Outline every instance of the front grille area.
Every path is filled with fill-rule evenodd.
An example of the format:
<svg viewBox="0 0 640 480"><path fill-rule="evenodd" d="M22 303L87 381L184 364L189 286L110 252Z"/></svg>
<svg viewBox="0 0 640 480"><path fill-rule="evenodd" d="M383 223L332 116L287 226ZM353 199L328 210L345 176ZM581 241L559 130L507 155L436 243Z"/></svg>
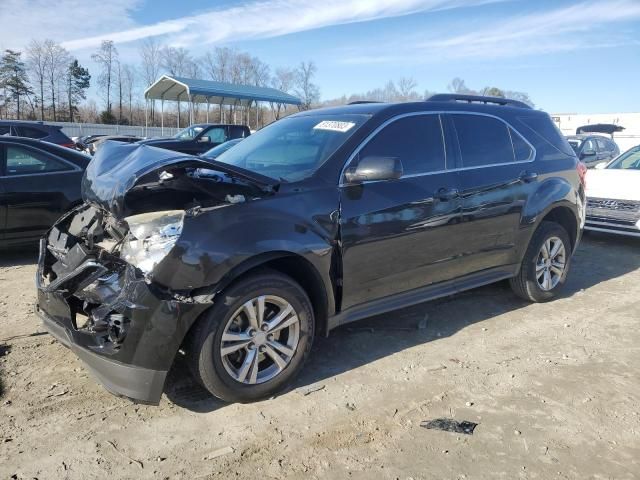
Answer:
<svg viewBox="0 0 640 480"><path fill-rule="evenodd" d="M628 200L620 200L597 198L589 198L587 202L587 221L591 220L594 221L619 223L625 225L635 225L640 219L640 202Z"/></svg>

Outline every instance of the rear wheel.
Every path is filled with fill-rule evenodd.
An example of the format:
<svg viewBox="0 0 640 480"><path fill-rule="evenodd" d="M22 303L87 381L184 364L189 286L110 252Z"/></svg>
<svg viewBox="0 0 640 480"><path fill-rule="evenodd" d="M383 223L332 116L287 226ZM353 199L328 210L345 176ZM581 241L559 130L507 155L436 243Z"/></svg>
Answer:
<svg viewBox="0 0 640 480"><path fill-rule="evenodd" d="M297 283L287 276L275 272L253 275L235 284L220 296L220 300L196 326L192 336L189 350L190 366L193 373L210 392L220 399L231 402L249 402L270 396L286 387L301 369L310 351L313 338L314 324L313 312L307 295Z"/></svg>
<svg viewBox="0 0 640 480"><path fill-rule="evenodd" d="M534 234L526 252L519 273L510 280L511 287L517 295L526 300L534 302L544 302L555 298L564 285L569 270L571 255L571 245L568 233L562 226L554 222L542 222Z"/></svg>

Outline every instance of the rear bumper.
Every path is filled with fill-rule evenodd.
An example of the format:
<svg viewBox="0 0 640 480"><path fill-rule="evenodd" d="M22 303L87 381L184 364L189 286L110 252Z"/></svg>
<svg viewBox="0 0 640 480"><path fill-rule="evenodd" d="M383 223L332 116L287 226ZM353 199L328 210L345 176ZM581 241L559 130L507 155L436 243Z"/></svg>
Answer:
<svg viewBox="0 0 640 480"><path fill-rule="evenodd" d="M162 394L167 372L149 369L120 363L95 353L74 343L69 330L51 318L40 308L36 306L36 311L48 332L61 343L72 350L101 384L110 392L116 395L127 397L135 401L152 404L158 404Z"/></svg>

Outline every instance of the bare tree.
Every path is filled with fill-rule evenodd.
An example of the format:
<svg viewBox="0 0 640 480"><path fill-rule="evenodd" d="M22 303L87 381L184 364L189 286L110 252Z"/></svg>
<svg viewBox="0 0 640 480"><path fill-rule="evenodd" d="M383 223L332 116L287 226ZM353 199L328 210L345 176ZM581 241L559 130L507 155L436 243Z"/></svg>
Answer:
<svg viewBox="0 0 640 480"><path fill-rule="evenodd" d="M39 93L36 97L40 108L40 120L44 120L44 94L45 84L47 77L47 63L45 43L34 40L27 46L27 66L29 74L32 80L37 86Z"/></svg>
<svg viewBox="0 0 640 480"><path fill-rule="evenodd" d="M273 87L285 93L290 93L294 87L296 82L296 73L293 69L287 68L276 68L272 83ZM271 107L275 120L279 120L283 105L280 103L271 103Z"/></svg>
<svg viewBox="0 0 640 480"><path fill-rule="evenodd" d="M112 116L111 107L111 90L114 84L116 77L115 72L118 62L118 53L113 41L109 40L103 40L100 49L96 53L92 55L92 59L101 66L101 72L98 78L98 83L103 91L105 101L107 117L111 120Z"/></svg>
<svg viewBox="0 0 640 480"><path fill-rule="evenodd" d="M149 38L142 42L139 50L142 63L142 74L144 82L148 86L155 82L159 78L162 65L162 48L155 38Z"/></svg>
<svg viewBox="0 0 640 480"><path fill-rule="evenodd" d="M299 107L303 110L309 110L312 106L314 104L318 102L320 98L320 91L318 86L313 83L313 78L317 72L317 68L313 61L302 62L298 68L297 73L297 85L296 94L302 99L302 105Z"/></svg>
<svg viewBox="0 0 640 480"><path fill-rule="evenodd" d="M398 89L400 97L400 100L406 102L406 101L415 100L419 97L415 89L417 87L417 83L415 79L410 77L402 77L398 82Z"/></svg>
<svg viewBox="0 0 640 480"><path fill-rule="evenodd" d="M136 80L136 73L134 67L127 65L123 65L121 69L122 80L122 84L124 92L125 97L128 103L128 122L130 125L133 124L133 111L132 109L134 92Z"/></svg>
<svg viewBox="0 0 640 480"><path fill-rule="evenodd" d="M464 80L460 78L456 77L451 82L448 86L448 90L453 93L462 94L471 94L476 93L469 89L466 85Z"/></svg>
<svg viewBox="0 0 640 480"><path fill-rule="evenodd" d="M45 68L52 109L53 121L57 121L56 104L56 98L60 97L59 93L63 89L66 71L71 60L69 54L66 49L51 40L45 40L44 44L45 60Z"/></svg>

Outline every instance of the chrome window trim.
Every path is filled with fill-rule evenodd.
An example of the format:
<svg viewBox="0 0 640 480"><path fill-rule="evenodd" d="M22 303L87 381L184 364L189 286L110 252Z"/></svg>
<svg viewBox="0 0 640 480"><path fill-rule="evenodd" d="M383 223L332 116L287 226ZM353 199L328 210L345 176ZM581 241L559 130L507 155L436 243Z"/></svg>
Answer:
<svg viewBox="0 0 640 480"><path fill-rule="evenodd" d="M54 175L74 173L77 172L82 172L82 168L75 164L57 155L30 145L25 145L12 142L3 144L6 152L9 147L17 146L29 150L35 151L46 156L50 156L72 168L68 170L32 173L9 175L0 175L0 178L20 178L34 176ZM7 169L7 156L5 153L5 169Z"/></svg>
<svg viewBox="0 0 640 480"><path fill-rule="evenodd" d="M398 120L409 117L425 115L439 115L444 145L445 155L445 170L441 170L416 174L404 175L399 179L412 178L454 172L487 168L501 166L525 164L534 162L537 157L537 151L533 145L509 122L495 115L480 112L440 110L442 111L419 111L400 114L388 119L380 125L361 142L351 154L343 166L340 176L339 187L344 187L352 184L344 183L344 178L345 172L353 160L368 143L382 130L390 124ZM520 161L515 161L515 149L514 152L514 162L499 163L468 167L447 168L447 146L442 119L442 115L455 115L453 114L466 115L473 115L487 117L497 119L508 127L508 131L512 130L521 137L524 142L529 146L532 152L528 160ZM374 180L370 181L364 181L359 184L364 184L382 182L388 180Z"/></svg>

